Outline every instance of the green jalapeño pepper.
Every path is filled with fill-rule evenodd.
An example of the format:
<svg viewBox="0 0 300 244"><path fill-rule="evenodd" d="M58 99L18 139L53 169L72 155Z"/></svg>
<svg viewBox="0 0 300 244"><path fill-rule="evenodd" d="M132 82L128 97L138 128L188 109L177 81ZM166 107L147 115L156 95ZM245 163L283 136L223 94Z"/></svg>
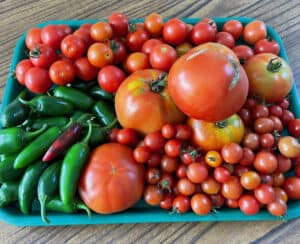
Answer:
<svg viewBox="0 0 300 244"><path fill-rule="evenodd" d="M91 135L92 130L92 126L89 121L89 128L88 132L86 136L82 141L75 144L69 149L63 160L60 177L59 186L59 191L62 202L66 204L70 204L74 199L77 188L78 181L82 170L86 162L90 152L88 144L89 139Z"/></svg>
<svg viewBox="0 0 300 244"><path fill-rule="evenodd" d="M18 200L18 194L19 182L5 182L7 183L3 183L0 188L0 208L4 207Z"/></svg>
<svg viewBox="0 0 300 244"><path fill-rule="evenodd" d="M81 110L88 110L94 103L93 99L88 95L84 93L79 90L69 87L63 86L59 86L55 88L53 92L54 96L61 98L71 103L77 108Z"/></svg>
<svg viewBox="0 0 300 244"><path fill-rule="evenodd" d="M99 100L92 108L92 111L94 115L95 115L99 122L106 126L112 123L115 119L116 118L113 105L111 105L103 101Z"/></svg>
<svg viewBox="0 0 300 244"><path fill-rule="evenodd" d="M40 95L41 96L34 97L32 100L28 101L24 100L20 97L19 100L22 104L29 106L33 112L37 113L44 116L61 116L73 114L74 108L73 104L61 98L55 97L54 96Z"/></svg>
<svg viewBox="0 0 300 244"><path fill-rule="evenodd" d="M43 117L34 119L30 119L26 121L22 125L26 126L26 129L30 129L30 130L34 129L39 129L43 127L43 125L47 125L48 128L51 127L55 126L62 127L67 124L68 120L68 118L60 116L56 117Z"/></svg>
<svg viewBox="0 0 300 244"><path fill-rule="evenodd" d="M16 157L16 155L8 155L0 164L0 181L1 183L6 182L17 181L21 178L23 174L25 169L15 169L14 166L14 161Z"/></svg>
<svg viewBox="0 0 300 244"><path fill-rule="evenodd" d="M27 93L26 90L23 90L14 101L13 101L9 104L8 105L0 116L0 126L3 128L11 127L16 126L22 123L27 118L29 114L29 110L28 107L23 105L18 99L19 98L20 98L24 99Z"/></svg>
<svg viewBox="0 0 300 244"><path fill-rule="evenodd" d="M75 81L71 82L68 86L76 89L85 92L91 88L93 86L97 84L97 81L88 81L90 82L83 81L85 82L79 81Z"/></svg>
<svg viewBox="0 0 300 244"><path fill-rule="evenodd" d="M96 86L94 86L90 89L88 91L89 94L96 99L101 99L106 100L112 102L114 101L114 95L111 93L109 93L100 88L97 84Z"/></svg>
<svg viewBox="0 0 300 244"><path fill-rule="evenodd" d="M21 128L17 127L13 127L0 130L0 154L11 154L19 152L24 146L34 138L41 134L46 128L48 126L44 126L38 130L31 132L27 132L25 131Z"/></svg>

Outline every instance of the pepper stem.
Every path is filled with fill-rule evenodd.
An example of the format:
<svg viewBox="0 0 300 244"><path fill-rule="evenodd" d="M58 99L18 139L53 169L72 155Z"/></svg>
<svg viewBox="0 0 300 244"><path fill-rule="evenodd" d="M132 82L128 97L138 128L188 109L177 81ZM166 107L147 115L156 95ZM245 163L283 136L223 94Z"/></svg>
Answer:
<svg viewBox="0 0 300 244"><path fill-rule="evenodd" d="M282 65L282 63L278 57L274 58L272 58L269 62L267 66L267 70L274 73L279 71Z"/></svg>
<svg viewBox="0 0 300 244"><path fill-rule="evenodd" d="M47 217L46 214L46 206L47 196L43 197L40 201L40 212L42 220L44 223L49 224L50 222Z"/></svg>
<svg viewBox="0 0 300 244"><path fill-rule="evenodd" d="M150 86L150 90L153 92L158 93L162 92L166 85L167 80L166 82L167 75L166 73L162 73L158 78L158 80L153 81L149 84Z"/></svg>
<svg viewBox="0 0 300 244"><path fill-rule="evenodd" d="M85 137L83 138L82 143L87 144L88 144L88 142L92 133L92 125L90 121L88 121L88 131Z"/></svg>
<svg viewBox="0 0 300 244"><path fill-rule="evenodd" d="M89 218L91 218L91 211L90 210L83 202L79 201L76 203L76 208L78 209L85 210Z"/></svg>
<svg viewBox="0 0 300 244"><path fill-rule="evenodd" d="M41 128L35 131L31 132L25 132L24 138L28 141L34 138L43 132L47 127L47 126L45 123Z"/></svg>
<svg viewBox="0 0 300 244"><path fill-rule="evenodd" d="M18 99L21 103L27 106L32 106L32 104L33 106L32 101L29 101L25 100L20 96L19 95Z"/></svg>

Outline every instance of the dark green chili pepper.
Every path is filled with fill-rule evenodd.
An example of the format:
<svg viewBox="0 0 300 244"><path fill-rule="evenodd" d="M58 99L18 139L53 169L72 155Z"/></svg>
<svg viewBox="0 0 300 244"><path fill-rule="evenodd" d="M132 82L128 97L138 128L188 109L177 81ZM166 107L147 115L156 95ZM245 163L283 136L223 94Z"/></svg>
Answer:
<svg viewBox="0 0 300 244"><path fill-rule="evenodd" d="M87 113L85 113L83 114L75 120L77 122L81 124L84 124L88 122L89 121L93 120L95 117L93 114Z"/></svg>
<svg viewBox="0 0 300 244"><path fill-rule="evenodd" d="M84 112L79 110L77 110L72 114L71 118L73 121L77 121L78 119L79 118L83 115L87 113Z"/></svg>
<svg viewBox="0 0 300 244"><path fill-rule="evenodd" d="M39 161L29 166L26 170L21 180L18 191L18 197L19 205L21 212L25 214L29 214L31 210L32 204L33 201L36 196L36 192L39 179L44 170L46 169L49 164L46 164L41 161Z"/></svg>
<svg viewBox="0 0 300 244"><path fill-rule="evenodd" d="M48 149L53 142L62 132L65 129L72 123L71 119L70 122L62 128L56 127L58 126L52 127L50 128L40 135L23 149L19 154L15 160L14 164L14 168L21 168L25 167L29 165L38 159L42 157L42 156Z"/></svg>
<svg viewBox="0 0 300 244"><path fill-rule="evenodd" d="M60 177L59 187L59 191L61 199L65 204L69 204L73 202L74 198L77 188L78 181L82 170L87 160L90 151L88 146L88 142L91 135L92 130L92 126L89 121L89 129L87 134L83 140L73 145L68 151L63 160Z"/></svg>
<svg viewBox="0 0 300 244"><path fill-rule="evenodd" d="M95 85L96 83L97 85L97 81L81 82L83 81L74 81L68 85L71 87L79 90L80 90L84 92L85 92Z"/></svg>
<svg viewBox="0 0 300 244"><path fill-rule="evenodd" d="M77 108L81 110L88 110L93 106L94 102L92 98L88 95L79 90L74 89L74 88L63 86L59 86L55 88L53 92L54 96L61 98L71 103Z"/></svg>
<svg viewBox="0 0 300 244"><path fill-rule="evenodd" d="M69 115L73 113L74 109L74 107L72 103L61 98L57 97L44 95L39 95L41 96L34 97L32 100L28 101L19 98L19 101L23 104L29 106L33 112L40 114L38 115L49 116L60 116Z"/></svg>
<svg viewBox="0 0 300 244"><path fill-rule="evenodd" d="M80 200L79 199L75 199L74 201L69 204L65 204L59 197L60 196L57 196L52 199L46 204L46 209L52 211L67 213L72 213L76 212L81 209L86 211L89 217L91 216L91 212L89 208Z"/></svg>
<svg viewBox="0 0 300 244"><path fill-rule="evenodd" d="M24 126L26 126L26 128L35 129L40 129L43 125L47 125L47 127L51 127L55 126L62 127L67 124L68 120L68 118L60 116L58 117L45 117L33 119L28 119L30 120L25 121Z"/></svg>
<svg viewBox="0 0 300 244"><path fill-rule="evenodd" d="M46 128L48 126L44 126L38 130L31 132L27 132L25 131L21 128L17 127L13 127L0 130L0 153L10 154L18 152L30 141L34 138L41 134Z"/></svg>
<svg viewBox="0 0 300 244"><path fill-rule="evenodd" d="M57 194L58 190L59 177L60 173L61 165L61 160L50 165L42 174L40 178L38 183L37 190L38 199L40 203L40 212L43 222L48 223L49 223L49 221L46 216L46 205L48 201L49 201Z"/></svg>
<svg viewBox="0 0 300 244"><path fill-rule="evenodd" d="M18 194L19 182L6 182L2 184L0 188L0 208L4 207L18 200Z"/></svg>
<svg viewBox="0 0 300 244"><path fill-rule="evenodd" d="M113 105L111 105L103 101L100 100L95 103L96 104L92 107L92 111L94 115L95 115L99 122L106 126L112 123L116 117L115 114Z"/></svg>
<svg viewBox="0 0 300 244"><path fill-rule="evenodd" d="M98 85L93 86L90 90L89 88L88 92L93 98L97 99L101 99L113 102L114 100L114 95L111 93L109 93L100 88Z"/></svg>
<svg viewBox="0 0 300 244"><path fill-rule="evenodd" d="M14 161L16 157L16 155L9 155L11 156L7 156L0 164L0 182L7 182L20 180L24 172L24 169L15 169L14 166Z"/></svg>
<svg viewBox="0 0 300 244"><path fill-rule="evenodd" d="M29 114L29 110L28 107L24 106L18 99L19 98L25 98L27 94L27 90L23 90L17 97L16 99L9 104L7 106L4 110L0 115L0 126L3 128L11 127L16 126L20 124L27 118Z"/></svg>

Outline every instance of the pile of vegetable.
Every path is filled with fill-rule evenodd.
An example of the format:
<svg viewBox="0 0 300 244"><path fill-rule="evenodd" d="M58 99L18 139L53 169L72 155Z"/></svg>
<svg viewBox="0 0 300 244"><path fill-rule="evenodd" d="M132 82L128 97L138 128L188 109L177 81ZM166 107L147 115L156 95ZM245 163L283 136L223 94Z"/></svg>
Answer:
<svg viewBox="0 0 300 244"><path fill-rule="evenodd" d="M230 20L218 28L213 19L204 18L194 25L187 24L177 18L170 19L164 22L161 15L154 13L147 15L143 23L131 23L125 14L114 13L106 20L92 24L86 23L75 29L63 24L30 29L27 33L25 42L29 57L19 62L15 69L15 78L25 89L3 111L0 118L1 125L0 136L0 207L15 204L23 214L30 214L34 199L38 199L43 222L49 223L45 212L54 211L70 213L85 209L89 216L91 211L102 214L110 214L128 209L142 199L150 206L159 206L163 209L179 213L191 211L199 215L209 214L214 209L223 207L238 208L247 215L253 215L265 208L271 215L282 216L286 213L288 200L300 200L300 122L290 109L289 93L293 85L293 75L289 66L279 55L279 44L268 37L267 29L264 22L256 20L244 26L237 20Z"/></svg>

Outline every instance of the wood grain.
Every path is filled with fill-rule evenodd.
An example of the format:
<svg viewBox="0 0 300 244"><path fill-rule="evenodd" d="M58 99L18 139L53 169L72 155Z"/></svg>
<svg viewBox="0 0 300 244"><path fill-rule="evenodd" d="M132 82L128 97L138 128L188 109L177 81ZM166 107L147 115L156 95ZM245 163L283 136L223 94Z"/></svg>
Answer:
<svg viewBox="0 0 300 244"><path fill-rule="evenodd" d="M202 17L225 16L246 16L261 19L276 29L282 37L293 71L298 90L300 90L300 14L300 0L283 1L259 0L249 1L241 0L237 1L207 0L189 0L185 1L177 0L168 0L162 1L156 0L148 1L144 0L134 1L125 0L121 1L69 0L37 1L1 0L0 8L0 102L3 93L14 46L17 40L22 33L36 24L50 19L94 19L106 17L114 11L126 12L130 18L143 17L152 12L157 12L166 17ZM286 222L279 221L267 222L237 222L219 223L215 222L209 223L175 223L112 225L51 227L47 228L37 227L17 227L8 225L0 222L0 243L175 243L223 243L297 243L300 239L300 218Z"/></svg>

